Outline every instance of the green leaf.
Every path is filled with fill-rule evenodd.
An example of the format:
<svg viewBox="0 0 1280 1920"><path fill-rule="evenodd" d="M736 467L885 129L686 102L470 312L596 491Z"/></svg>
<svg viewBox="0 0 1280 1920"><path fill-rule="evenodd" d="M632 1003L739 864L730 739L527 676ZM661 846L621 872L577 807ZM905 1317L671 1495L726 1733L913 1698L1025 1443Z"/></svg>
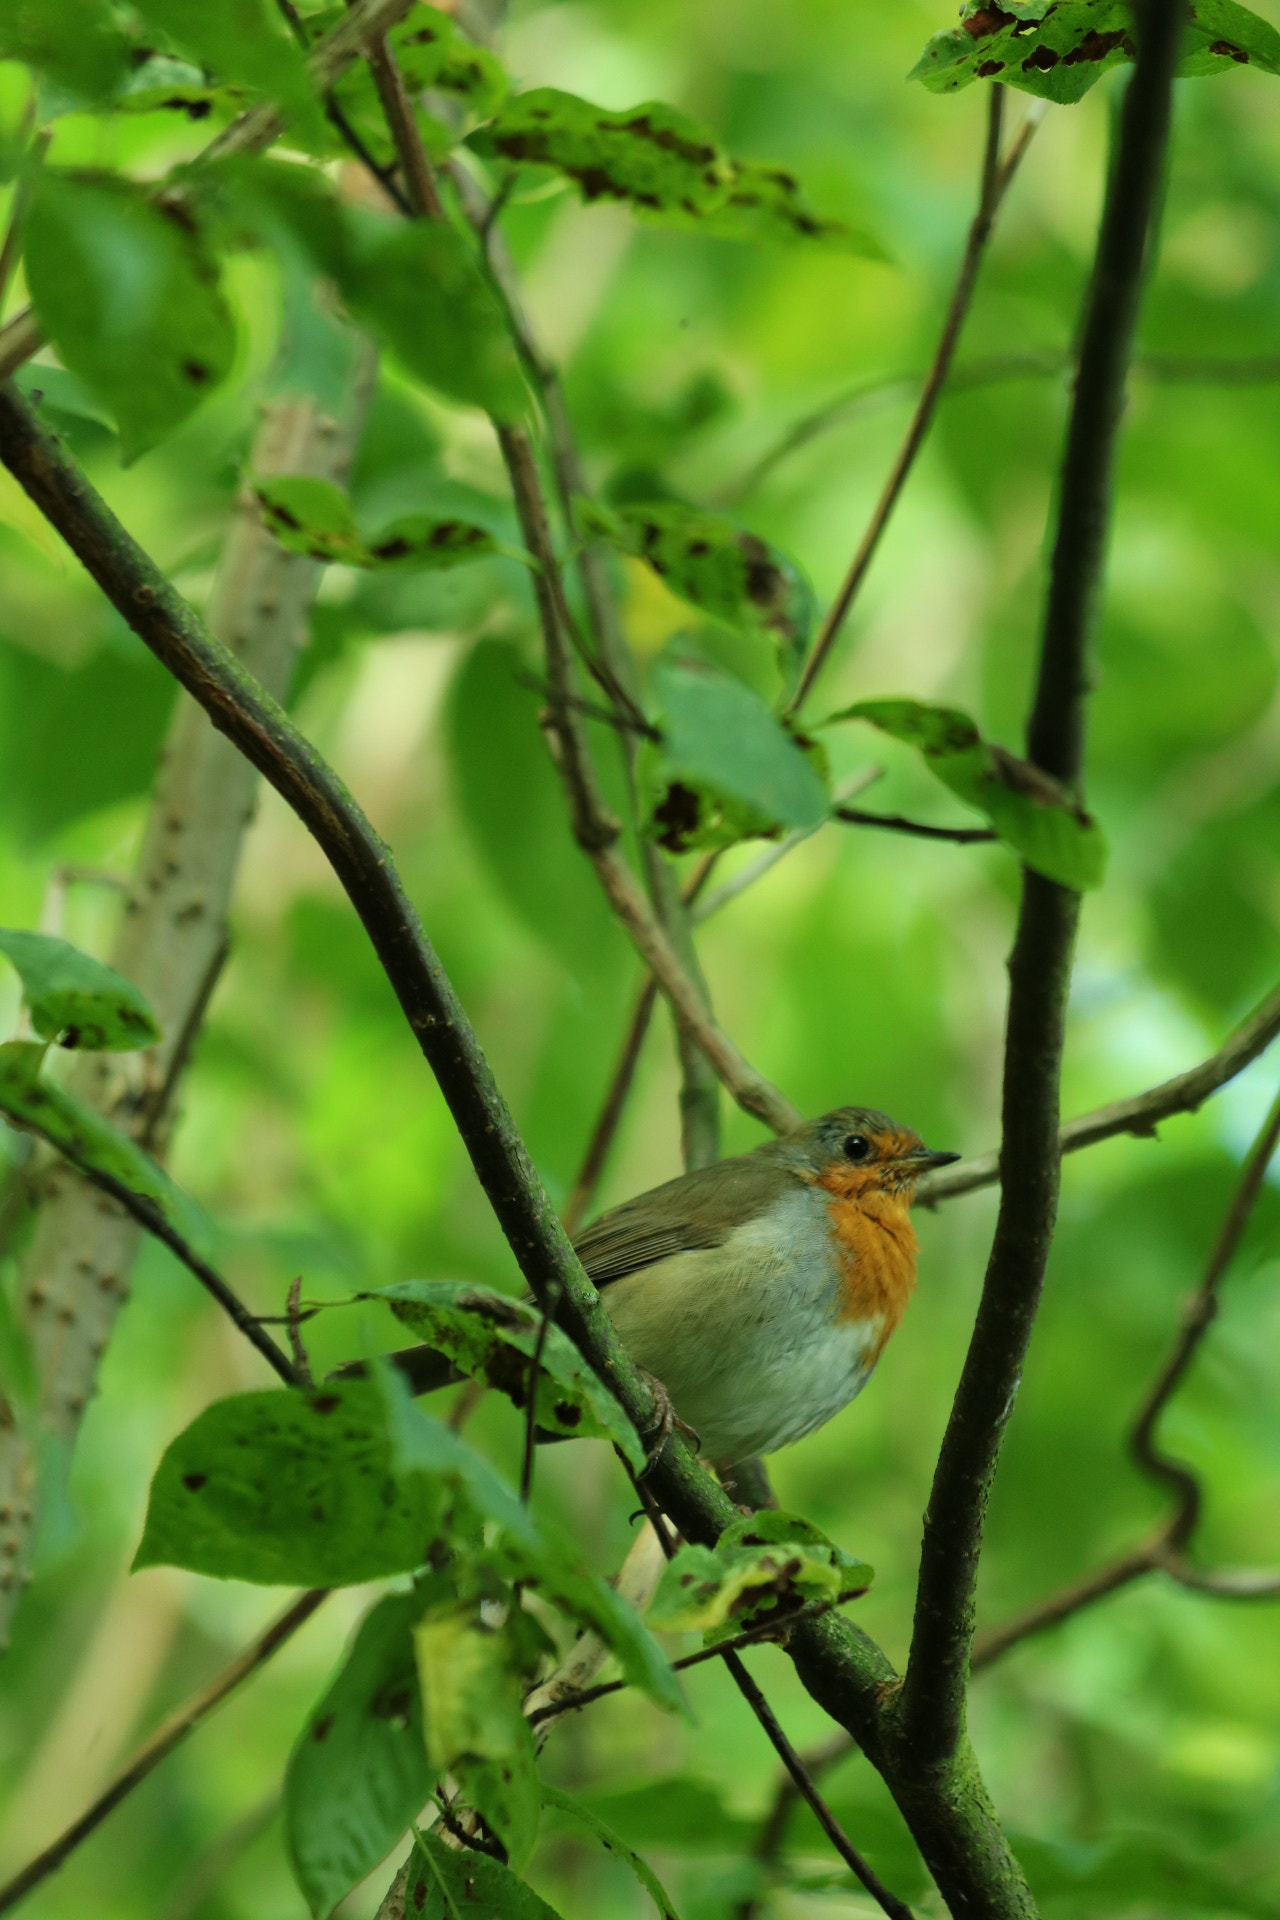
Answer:
<svg viewBox="0 0 1280 1920"><path fill-rule="evenodd" d="M416 1281L394 1284L363 1297L385 1300L398 1319L432 1347L448 1355L462 1371L505 1393L519 1407L526 1405L530 1363L537 1345L543 1317L534 1305L465 1283ZM554 1325L547 1329L537 1393L537 1423L546 1431L572 1436L607 1438L619 1446L638 1472L645 1464L644 1448L617 1400L587 1364L568 1336Z"/></svg>
<svg viewBox="0 0 1280 1920"><path fill-rule="evenodd" d="M111 407L119 425L123 457L129 461L184 421L230 370L235 348L234 325L219 286L217 273L187 215L163 207L141 190L120 179L78 180L46 168L39 174L28 219L24 259L33 303L42 325L68 367Z"/></svg>
<svg viewBox="0 0 1280 1920"><path fill-rule="evenodd" d="M634 1609L606 1582L582 1566L578 1547L545 1522L538 1522L486 1462L440 1422L434 1420L415 1404L402 1377L384 1365L376 1375L386 1400L395 1461L400 1471L449 1476L459 1487L473 1512L494 1525L498 1531L489 1552L491 1563L505 1574L533 1587L577 1621L595 1631L615 1655L626 1678L667 1710L685 1712L684 1698L676 1675Z"/></svg>
<svg viewBox="0 0 1280 1920"><path fill-rule="evenodd" d="M717 208L688 220L690 228L719 237L760 243L817 245L882 261L890 256L870 231L815 214L805 201L799 180L782 166L730 158L731 177L724 200Z"/></svg>
<svg viewBox="0 0 1280 1920"><path fill-rule="evenodd" d="M654 101L614 113L559 89L540 88L511 97L485 131L484 144L505 159L550 167L576 182L588 201L604 197L626 200L648 213L692 215L713 210L724 202L733 178L732 164L712 134L680 111Z"/></svg>
<svg viewBox="0 0 1280 1920"><path fill-rule="evenodd" d="M613 510L581 497L576 505L583 530L646 562L674 593L731 628L766 632L776 643L785 684L790 689L803 659L813 612L813 594L806 580L791 560L725 516L695 510L673 502L645 503Z"/></svg>
<svg viewBox="0 0 1280 1920"><path fill-rule="evenodd" d="M299 49L270 0L217 0L216 4L191 4L191 0L135 0L137 10L150 25L158 28L182 52L221 81L252 90L277 101L292 119L314 135L324 123Z"/></svg>
<svg viewBox="0 0 1280 1920"><path fill-rule="evenodd" d="M677 778L738 803L748 817L731 816L730 825L740 831L768 832L783 828L813 828L829 815L830 803L826 787L800 746L765 703L739 680L697 666L660 663L654 674L654 691L661 708L662 762ZM664 835L669 824L655 808L650 830L665 844L672 844Z"/></svg>
<svg viewBox="0 0 1280 1920"><path fill-rule="evenodd" d="M0 14L0 59L19 61L46 75L59 87L84 100L97 101L110 94L125 76L130 45L117 26L111 8L102 0L8 0Z"/></svg>
<svg viewBox="0 0 1280 1920"><path fill-rule="evenodd" d="M819 218L805 205L799 182L782 167L733 158L707 128L671 106L651 101L624 111L608 111L574 95L549 87L512 96L474 140L478 148L513 162L549 167L576 183L587 201L610 198L628 202L641 218L731 239L819 243L883 259L883 250L869 234L838 221Z"/></svg>
<svg viewBox="0 0 1280 1920"><path fill-rule="evenodd" d="M488 1855L477 1851L457 1851L444 1845L434 1832L418 1833L406 1888L405 1912L418 1920L561 1920L561 1916L512 1871Z"/></svg>
<svg viewBox="0 0 1280 1920"><path fill-rule="evenodd" d="M1109 68L1134 59L1133 10L1126 0L1017 0L996 4L966 0L960 26L934 35L910 76L936 92L952 92L980 78L993 78L1060 104L1076 103ZM1196 78L1251 63L1270 73L1280 73L1280 32L1233 0L1199 0L1190 10L1179 74Z"/></svg>
<svg viewBox="0 0 1280 1920"><path fill-rule="evenodd" d="M462 236L444 222L391 220L350 209L348 244L333 273L343 298L353 314L388 345L408 372L450 399L482 408L502 420L515 420L527 412L527 397L516 354L499 305Z"/></svg>
<svg viewBox="0 0 1280 1920"><path fill-rule="evenodd" d="M834 1600L838 1594L871 1585L872 1569L860 1562L852 1561L806 1521L774 1511L747 1517L728 1528L712 1550L695 1544L682 1547L664 1571L648 1615L650 1624L668 1631L735 1632L775 1613L784 1614L811 1600Z"/></svg>
<svg viewBox="0 0 1280 1920"><path fill-rule="evenodd" d="M516 1871L527 1861L535 1845L541 1804L532 1731L522 1712L520 1661L509 1634L481 1622L474 1609L455 1606L430 1610L416 1626L413 1637L423 1706L427 1753L435 1772L453 1771L465 1795L501 1841Z"/></svg>
<svg viewBox="0 0 1280 1920"><path fill-rule="evenodd" d="M210 1575L272 1585L335 1586L359 1583L419 1567L442 1530L449 1490L438 1478L398 1471L382 1395L376 1382L356 1381L309 1391L266 1391L240 1395L214 1403L168 1446L153 1480L143 1537L134 1566L171 1564Z"/></svg>
<svg viewBox="0 0 1280 1920"><path fill-rule="evenodd" d="M154 1204L185 1241L199 1252L209 1249L211 1229L202 1211L138 1145L111 1127L102 1117L39 1075L47 1047L32 1042L9 1042L0 1047L0 1110L12 1120L41 1134L78 1166L105 1175Z"/></svg>
<svg viewBox="0 0 1280 1920"><path fill-rule="evenodd" d="M135 1050L156 1044L162 1036L145 998L133 984L105 964L85 954L62 939L21 930L0 928L0 951L7 955L20 975L33 1026L38 1036L66 1048L101 1051Z"/></svg>
<svg viewBox="0 0 1280 1920"><path fill-rule="evenodd" d="M357 526L346 496L333 483L309 476L289 475L255 479L252 484L268 530L286 551L368 570L387 568L447 568L492 554L499 549L492 535L483 527L453 519L434 519L425 515L405 516L366 539Z"/></svg>
<svg viewBox="0 0 1280 1920"><path fill-rule="evenodd" d="M341 1670L309 1716L288 1763L284 1792L285 1835L294 1875L314 1915L325 1915L388 1854L425 1803L435 1778L426 1756L412 1629L423 1603L413 1592L385 1597L365 1616Z"/></svg>
<svg viewBox="0 0 1280 1920"><path fill-rule="evenodd" d="M652 1898L662 1920L679 1920L679 1916L670 1898L650 1866L590 1805L543 1782L541 1786L543 1805L558 1811L583 1824L606 1849L624 1860L640 1883Z"/></svg>
<svg viewBox="0 0 1280 1920"><path fill-rule="evenodd" d="M827 723L861 718L884 732L919 749L931 771L964 802L986 815L999 838L1031 868L1065 886L1084 891L1102 885L1108 852L1100 827L1073 796L1040 770L983 740L974 722L962 712L906 699L865 701L832 715Z"/></svg>
<svg viewBox="0 0 1280 1920"><path fill-rule="evenodd" d="M585 861L576 853L566 816L562 791L537 723L538 701L517 680L526 665L518 648L505 639L485 638L466 653L450 686L445 720L451 779L467 831L498 889L502 900L575 977L591 983L620 973L629 958L622 936Z"/></svg>
<svg viewBox="0 0 1280 1920"><path fill-rule="evenodd" d="M130 72L128 79L112 103L114 110L131 114L165 110L184 114L193 121L206 120L215 110L233 113L247 104L243 89L210 84L199 67L169 54L153 53Z"/></svg>

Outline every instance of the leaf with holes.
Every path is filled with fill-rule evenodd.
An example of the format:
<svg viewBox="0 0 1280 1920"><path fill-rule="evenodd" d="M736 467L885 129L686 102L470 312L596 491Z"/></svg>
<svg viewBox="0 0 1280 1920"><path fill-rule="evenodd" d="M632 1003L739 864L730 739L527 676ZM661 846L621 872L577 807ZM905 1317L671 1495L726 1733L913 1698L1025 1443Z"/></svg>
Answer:
<svg viewBox="0 0 1280 1920"><path fill-rule="evenodd" d="M868 230L815 214L805 201L800 181L784 167L731 157L731 176L723 202L718 207L688 220L689 228L719 237L760 243L816 245L881 261L889 257L884 247Z"/></svg>
<svg viewBox="0 0 1280 1920"><path fill-rule="evenodd" d="M269 532L287 551L367 570L387 568L447 568L496 553L499 547L488 530L470 523L415 515L395 521L368 538L360 533L346 496L331 482L301 474L254 479L252 486Z"/></svg>
<svg viewBox="0 0 1280 1920"><path fill-rule="evenodd" d="M209 1222L195 1202L170 1180L162 1168L128 1137L116 1132L105 1119L40 1075L47 1046L29 1042L9 1042L0 1047L0 1111L16 1124L39 1133L77 1166L101 1174L151 1203L192 1248L206 1252L213 1238Z"/></svg>
<svg viewBox="0 0 1280 1920"><path fill-rule="evenodd" d="M953 91L986 77L1064 105L1078 101L1106 71L1135 57L1133 8L1124 0L1006 0L1003 5L967 0L959 26L934 35L909 77L940 93ZM1280 32L1233 0L1199 0L1189 11L1179 72L1183 77L1201 77L1251 63L1270 73L1280 73Z"/></svg>
<svg viewBox="0 0 1280 1920"><path fill-rule="evenodd" d="M576 182L586 200L621 199L648 213L696 216L721 206L734 176L731 162L711 133L677 109L651 101L628 110L609 111L559 89L541 88L511 96L475 143L509 161L549 167Z"/></svg>
<svg viewBox="0 0 1280 1920"><path fill-rule="evenodd" d="M422 1609L422 1597L415 1593L387 1595L366 1615L340 1671L309 1716L290 1758L285 1776L284 1813L286 1842L294 1875L314 1915L326 1915L394 1846L428 1798L435 1777L426 1755L412 1627Z"/></svg>
<svg viewBox="0 0 1280 1920"><path fill-rule="evenodd" d="M906 699L864 701L837 713L826 723L861 718L889 735L917 748L932 772L962 801L985 814L1000 839L1030 868L1063 885L1083 892L1102 885L1108 852L1102 830L1073 795L1041 771L983 739L975 723L963 712Z"/></svg>
<svg viewBox="0 0 1280 1920"><path fill-rule="evenodd" d="M7 955L22 978L23 993L36 1034L65 1048L101 1051L135 1050L156 1044L162 1036L146 999L132 983L106 965L61 939L23 930L0 928L0 951Z"/></svg>
<svg viewBox="0 0 1280 1920"><path fill-rule="evenodd" d="M158 204L140 189L119 179L81 180L47 169L39 174L28 219L24 259L33 303L40 322L68 368L109 405L119 425L123 458L132 460L184 421L231 369L235 344L234 325L219 286L218 273L188 215Z"/></svg>
<svg viewBox="0 0 1280 1920"><path fill-rule="evenodd" d="M586 1827L605 1849L623 1860L652 1899L662 1920L680 1920L675 1907L653 1870L638 1852L631 1846L585 1802L543 1782L541 1788L543 1805L564 1815Z"/></svg>
<svg viewBox="0 0 1280 1920"><path fill-rule="evenodd" d="M649 1624L668 1631L701 1631L719 1639L774 1615L785 1617L810 1600L834 1600L838 1593L865 1590L873 1580L872 1568L847 1556L808 1522L782 1512L769 1512L746 1517L727 1528L713 1550L696 1544L682 1547L664 1571L648 1615Z"/></svg>
<svg viewBox="0 0 1280 1920"><path fill-rule="evenodd" d="M234 1396L209 1406L166 1450L152 1482L145 1528L134 1566L170 1564L217 1577L274 1585L341 1586L376 1579L422 1566L432 1542L441 1537L454 1490L445 1475L398 1471L382 1396L375 1382L344 1382L309 1392L265 1391Z"/></svg>
<svg viewBox="0 0 1280 1920"><path fill-rule="evenodd" d="M591 537L601 539L645 562L673 592L727 627L765 632L777 646L784 683L790 690L803 660L813 614L813 591L793 561L725 516L696 510L671 502L646 503L613 510L581 497L576 503L580 524Z"/></svg>
<svg viewBox="0 0 1280 1920"><path fill-rule="evenodd" d="M447 1355L461 1371L506 1394L519 1408L526 1405L530 1367L542 1326L542 1315L534 1305L468 1283L415 1281L395 1284L364 1297L385 1300L397 1318L430 1346ZM617 1400L587 1364L570 1338L554 1325L547 1329L537 1390L537 1423L543 1430L568 1436L606 1438L618 1446L638 1472L645 1465L644 1447Z"/></svg>
<svg viewBox="0 0 1280 1920"><path fill-rule="evenodd" d="M416 1835L405 1891L404 1912L418 1920L487 1920L561 1920L561 1916L512 1871L488 1854L473 1850L457 1851L444 1845L433 1830Z"/></svg>
<svg viewBox="0 0 1280 1920"><path fill-rule="evenodd" d="M673 852L699 844L729 844L748 835L817 826L831 811L826 785L803 748L759 697L735 678L692 664L662 664L654 672L654 691L661 710L662 745L657 755L647 754L642 774L651 798L647 831ZM686 794L693 811L689 821L678 814Z"/></svg>
<svg viewBox="0 0 1280 1920"><path fill-rule="evenodd" d="M520 1649L504 1629L487 1625L473 1607L453 1605L429 1609L415 1627L413 1637L424 1718L427 1754L435 1773L454 1772L466 1796L499 1838L517 1871L527 1860L536 1841L540 1804L532 1731L521 1710L522 1680Z"/></svg>

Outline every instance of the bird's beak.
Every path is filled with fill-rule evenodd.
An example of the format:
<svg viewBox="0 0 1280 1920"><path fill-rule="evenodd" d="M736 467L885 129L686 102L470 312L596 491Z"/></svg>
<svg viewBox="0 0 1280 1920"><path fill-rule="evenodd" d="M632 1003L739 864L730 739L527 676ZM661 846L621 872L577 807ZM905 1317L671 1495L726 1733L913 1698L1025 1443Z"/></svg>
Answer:
<svg viewBox="0 0 1280 1920"><path fill-rule="evenodd" d="M921 1147L902 1157L902 1163L920 1171L935 1169L959 1161L962 1157L958 1152L932 1150Z"/></svg>

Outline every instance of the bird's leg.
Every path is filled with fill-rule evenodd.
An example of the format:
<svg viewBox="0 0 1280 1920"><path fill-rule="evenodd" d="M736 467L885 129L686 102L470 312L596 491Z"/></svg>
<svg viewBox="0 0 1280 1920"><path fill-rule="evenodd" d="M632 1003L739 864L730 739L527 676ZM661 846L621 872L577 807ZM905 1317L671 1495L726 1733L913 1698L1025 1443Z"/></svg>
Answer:
<svg viewBox="0 0 1280 1920"><path fill-rule="evenodd" d="M647 1463L640 1477L645 1478L656 1463L673 1429L680 1431L691 1443L695 1451L699 1451L701 1446L700 1437L694 1429L678 1417L668 1392L661 1380L642 1367L639 1371L653 1395L657 1412L657 1423L645 1437L647 1444Z"/></svg>

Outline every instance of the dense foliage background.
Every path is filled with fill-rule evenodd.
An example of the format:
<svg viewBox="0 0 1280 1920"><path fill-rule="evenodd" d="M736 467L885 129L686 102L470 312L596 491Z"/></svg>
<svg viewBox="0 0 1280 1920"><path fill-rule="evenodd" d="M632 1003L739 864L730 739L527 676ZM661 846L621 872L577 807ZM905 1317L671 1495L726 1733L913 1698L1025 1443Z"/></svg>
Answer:
<svg viewBox="0 0 1280 1920"><path fill-rule="evenodd" d="M793 166L816 205L882 236L887 262L665 232L566 192L515 200L503 217L542 341L561 362L595 486L617 501L665 488L689 501L725 502L833 592L901 433L912 377L928 363L975 196L986 101L904 85L938 10L810 0L581 0L513 7L495 42L512 74L620 108L657 96L714 125L734 152ZM1150 1084L1206 1055L1279 973L1280 390L1191 372L1181 359L1276 354L1280 308L1280 125L1272 79L1249 71L1180 88L1162 245L1132 390L1093 712L1089 795L1113 849L1106 886L1086 902L1064 1097L1068 1113ZM538 665L527 573L501 557L458 573L384 576L329 570L293 704L391 843L554 1196L567 1196L611 1069L639 972L570 837L519 664ZM519 1283L436 1089L355 921L303 828L268 794L249 837L234 915L234 946L189 1083L172 1166L222 1225L222 1263L255 1306L277 1312L295 1271L312 1299L417 1276ZM973 1740L1033 1884L1051 1913L1272 1914L1280 1903L1280 1665L1275 1608L1207 1600L1152 1577L1009 1655L974 1687ZM1117 73L1074 108L1051 107L1003 212L958 363L1043 354L1045 366L950 395L814 710L899 692L967 707L992 737L1019 748L1043 585L1045 528L1067 397L1063 375L1095 229ZM279 1609L280 1594L159 1570L126 1573L162 1446L214 1397L264 1383L259 1363L167 1254L147 1245L74 1460L55 1460L35 1576L0 1677L1 1874L78 1812L137 1737ZM707 926L701 952L723 1025L807 1113L852 1100L886 1108L939 1146L981 1152L996 1140L1004 971L1017 887L1010 855L829 825ZM1069 1159L1047 1296L990 1515L980 1617L991 1624L1138 1538L1161 1508L1124 1459L1125 1427L1174 1330L1277 1077L1265 1058L1198 1114ZM173 690L7 477L0 486L0 920L35 927L60 866L128 871ZM344 1592L32 1899L32 1915L273 1920L304 1911L284 1861L276 1805L284 1758L370 1595ZM922 1509L981 1280L994 1201L981 1194L923 1217L920 1294L866 1394L773 1467L780 1498L878 1570L857 1615L897 1661L906 1651ZM687 1920L729 1915L755 1882L748 1854L777 1763L716 1662L690 1675L691 1727L623 1693L556 1730L546 1767L646 1846ZM324 371L306 339L279 361L280 277L254 254L232 262L238 369L178 434L124 467L108 419L74 383L37 363L23 374L130 527L198 605L211 577L260 399ZM1222 1315L1163 1431L1210 1489L1196 1554L1215 1565L1280 1560L1280 1204L1267 1192L1226 1289ZM366 525L436 502L517 537L496 445L480 414L427 400L386 364L351 484ZM536 1493L612 1572L627 1549L633 1498L604 1443L584 1441L541 1458ZM602 1194L619 1200L679 1171L673 1045L657 1019ZM208 136L161 113L108 122L77 112L56 121L49 161L157 172ZM646 1912L630 1876L579 1834L549 1823L529 1877L569 1916ZM930 1911L910 1840L874 1774L855 1758L827 1778L832 1800L881 1872ZM855 727L829 736L840 775L880 763L877 809L967 824L904 748ZM870 1911L800 1821L776 1909L789 1917ZM651 661L689 615L638 563L621 562L626 631ZM337 1309L309 1329L318 1366L393 1338L371 1308ZM798 1745L830 1730L779 1654L751 1660ZM796 420L865 383L869 396L743 491L754 464ZM70 888L62 931L104 952L119 899L83 882ZM491 1395L469 1432L508 1472L518 1472L519 1419ZM27 77L0 64L0 117L20 119ZM762 1136L725 1103L727 1151ZM0 1028L17 1019L17 976L0 975ZM386 1868L341 1909L371 1915ZM775 691L765 650L746 672Z"/></svg>

